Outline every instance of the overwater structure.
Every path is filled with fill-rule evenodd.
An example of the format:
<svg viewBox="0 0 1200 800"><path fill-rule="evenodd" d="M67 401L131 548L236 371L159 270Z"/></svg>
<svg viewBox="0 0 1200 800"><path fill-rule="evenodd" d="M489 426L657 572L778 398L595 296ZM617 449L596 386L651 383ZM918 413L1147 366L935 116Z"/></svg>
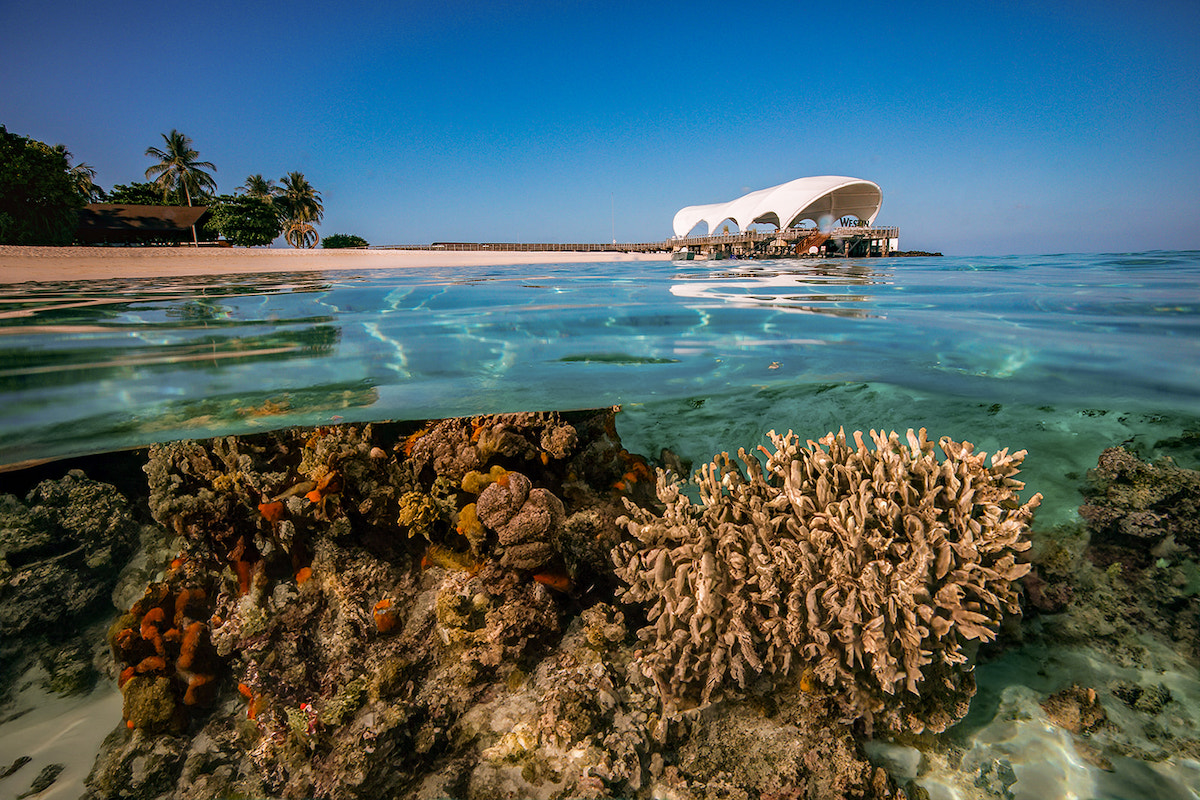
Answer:
<svg viewBox="0 0 1200 800"><path fill-rule="evenodd" d="M504 243L448 242L386 249L521 252L670 252L678 259L740 258L773 258L793 256L886 256L899 249L899 228L874 225L883 201L880 186L868 180L841 176L816 176L802 178L747 194L732 201L684 207L673 218L674 237L665 241L626 243ZM771 225L771 229L752 227Z"/></svg>
<svg viewBox="0 0 1200 800"><path fill-rule="evenodd" d="M677 212L673 221L675 252L682 254L765 256L832 254L862 256L885 255L898 247L898 229L874 226L882 204L882 191L876 183L867 180L842 176L812 176L798 179L743 195L732 201L684 207ZM754 230L754 225L771 225L774 230ZM731 234L730 225L738 230Z"/></svg>

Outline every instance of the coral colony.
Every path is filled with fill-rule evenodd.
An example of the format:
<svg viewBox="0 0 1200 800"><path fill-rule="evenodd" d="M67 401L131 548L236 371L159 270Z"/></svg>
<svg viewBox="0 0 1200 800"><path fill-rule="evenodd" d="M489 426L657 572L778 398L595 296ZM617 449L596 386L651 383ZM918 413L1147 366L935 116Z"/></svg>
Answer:
<svg viewBox="0 0 1200 800"><path fill-rule="evenodd" d="M705 704L750 688L761 675L776 679L800 672L807 687L828 686L840 696L848 719L859 717L897 731L941 731L964 716L974 690L967 649L974 642L991 642L1003 614L1020 612L1013 582L1028 572L1029 565L1016 563L1016 554L1028 549L1027 526L1041 495L1020 506L1016 494L1024 484L1012 478L1026 453L997 452L989 468L969 444L940 441L947 460L939 462L923 429L902 444L897 435L870 434L876 449L868 449L860 432L849 445L843 431L801 447L796 436L769 434L776 451L766 451L766 473L757 460L740 451L744 475L726 454L702 468L698 507L660 475L658 495L666 509L661 516L630 503L625 525L635 539L616 549L617 573L628 586L624 600L649 604L649 625L637 633L648 645L639 658L655 681L668 713L684 704Z"/></svg>
<svg viewBox="0 0 1200 800"><path fill-rule="evenodd" d="M1018 588L1022 582L1035 614L1062 609L1077 573L1111 599L1114 571L1079 570L1067 551L1046 546L1031 574L1029 525L1040 494L1020 503L1022 452L975 453L972 445L915 433L829 434L816 442L773 433L758 454L721 455L698 470L691 499L679 477L623 450L608 410L436 420L419 429L398 424L349 425L153 446L145 466L154 525L141 526L142 553L116 578L140 534L123 497L78 473L39 486L27 499L0 497L0 604L7 665L43 633L27 623L40 615L58 626L89 613L108 630L111 675L123 695L123 722L105 742L86 785L88 798L171 796L677 798L919 797L923 790L866 761L862 743L870 737L911 742L963 719L975 690L976 651L1021 611ZM1194 544L1194 507L1200 484L1194 473L1148 466L1117 450L1104 453L1085 512L1109 558L1174 576L1162 563ZM1076 735L1108 735L1104 702L1164 715L1178 704L1162 685L1127 682L1108 695L1078 685L1042 700L1040 713ZM42 659L57 686L83 685L93 659L81 632L75 644L55 642ZM1192 603L1159 589L1175 630L1185 636ZM1137 565L1121 538L1153 542L1159 562ZM128 610L110 623L100 602L115 586ZM67 604L46 582L72 587ZM1179 752L1198 738L1180 727ZM58 530L58 549L36 531ZM1192 486L1186 497L1162 488Z"/></svg>

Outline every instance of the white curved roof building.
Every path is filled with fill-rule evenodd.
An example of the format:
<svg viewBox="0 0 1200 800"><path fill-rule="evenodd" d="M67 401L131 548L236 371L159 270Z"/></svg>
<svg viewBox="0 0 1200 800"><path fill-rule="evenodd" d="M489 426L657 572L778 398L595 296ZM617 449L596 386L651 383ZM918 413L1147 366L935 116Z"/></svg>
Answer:
<svg viewBox="0 0 1200 800"><path fill-rule="evenodd" d="M701 221L707 225L709 235L726 220L731 220L741 231L754 223L772 224L782 229L793 226L804 220L811 220L820 228L829 228L841 217L852 216L871 225L880 211L882 200L881 188L871 181L843 176L816 176L797 179L777 186L753 192L729 202L685 207L676 213L672 224L676 237L686 237Z"/></svg>

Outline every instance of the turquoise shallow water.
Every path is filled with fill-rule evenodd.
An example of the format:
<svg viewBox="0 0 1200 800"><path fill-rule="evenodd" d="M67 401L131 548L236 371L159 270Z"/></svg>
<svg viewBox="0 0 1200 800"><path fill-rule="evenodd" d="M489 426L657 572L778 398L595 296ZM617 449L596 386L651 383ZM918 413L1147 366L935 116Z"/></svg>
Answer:
<svg viewBox="0 0 1200 800"><path fill-rule="evenodd" d="M246 427L247 409L273 399L280 422L454 414L553 406L567 407L639 402L761 385L872 382L991 400L1133 406L1200 412L1200 253L1147 253L1129 255L888 259L849 261L584 264L285 275L248 275L204 282L180 279L0 286L0 429L6 459L103 448L157 437L156 428L185 433Z"/></svg>
<svg viewBox="0 0 1200 800"><path fill-rule="evenodd" d="M630 449L655 455L665 446L694 461L740 445L754 447L771 427L817 436L833 428L928 427L931 434L969 439L984 448L1029 448L1026 474L1051 500L1043 515L1070 512L1076 478L1105 446L1127 440L1146 448L1182 440L1200 415L1200 252L1152 252L1131 254L805 261L610 263L374 271L0 286L0 464L139 446L150 442L336 421L431 418L489 412L622 405L621 429ZM1185 447L1175 457L1195 458Z"/></svg>
<svg viewBox="0 0 1200 800"><path fill-rule="evenodd" d="M241 276L209 281L186 279L0 285L0 465L143 446L151 442L345 421L410 420L494 412L622 406L617 425L626 448L654 459L666 448L696 466L720 450L753 449L771 428L816 438L830 430L921 427L992 450L1028 449L1021 478L1046 497L1034 521L1038 546L1077 523L1080 485L1104 448L1125 443L1147 458L1168 454L1184 467L1200 467L1200 251L1133 254L755 262L585 264ZM1131 660L1078 644L1046 651L1037 617L1027 623L1029 641L981 664L972 715L942 738L925 742L921 782L934 798L982 797L979 765L1001 764L1015 779L987 797L1194 797L1200 762L1185 758L1116 759L1106 769L1082 762L1069 735L1044 721L1038 700L1075 682L1100 688L1110 714L1128 730L1139 729L1108 689L1117 681L1169 686L1177 708L1146 729L1146 751L1176 728L1191 738L1200 724L1200 686L1193 664L1151 637L1130 644Z"/></svg>

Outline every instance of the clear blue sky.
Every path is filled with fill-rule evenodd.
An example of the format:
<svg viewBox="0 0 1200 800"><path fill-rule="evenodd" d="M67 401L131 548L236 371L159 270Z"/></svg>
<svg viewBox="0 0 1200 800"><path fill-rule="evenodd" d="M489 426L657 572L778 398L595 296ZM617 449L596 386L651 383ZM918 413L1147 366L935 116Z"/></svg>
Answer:
<svg viewBox="0 0 1200 800"><path fill-rule="evenodd" d="M1200 1L760 3L739 11L734 3L439 0L385 3L289 2L109 3L0 1L0 122L12 132L67 146L78 160L92 164L102 187L144 179L145 151L173 127L191 137L202 158L216 163L219 190L231 193L252 172L275 178L299 169L323 195L326 212L321 233L358 233L375 245L447 241L608 241L662 240L671 234L671 217L683 205L716 202L806 175L835 174L871 179L884 189L880 223L900 226L903 247L965 255L1200 248Z"/></svg>

